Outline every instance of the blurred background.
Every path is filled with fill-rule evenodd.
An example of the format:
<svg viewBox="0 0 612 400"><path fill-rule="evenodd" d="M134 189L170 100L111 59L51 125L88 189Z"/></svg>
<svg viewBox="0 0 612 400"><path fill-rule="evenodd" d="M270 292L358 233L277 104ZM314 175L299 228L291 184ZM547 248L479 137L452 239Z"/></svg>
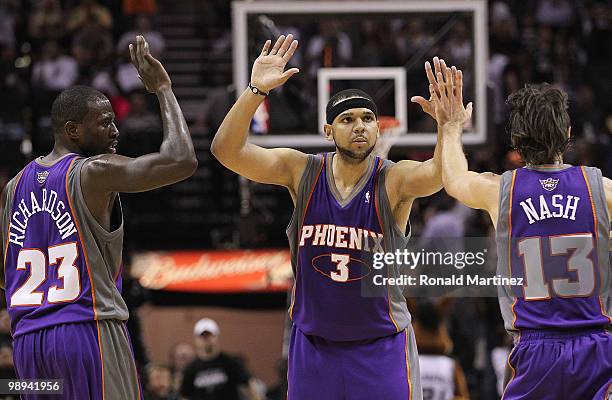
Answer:
<svg viewBox="0 0 612 400"><path fill-rule="evenodd" d="M195 358L194 323L205 316L218 322L220 347L234 356L262 398L285 399L286 391L283 339L286 325L286 291L292 285L285 230L294 208L286 189L247 182L221 166L209 153L210 141L242 87L236 87L232 51L238 38L232 35L232 2L221 0L0 0L0 188L32 159L51 151L50 107L61 90L76 84L92 85L111 99L120 133L118 153L132 157L158 150L162 129L157 99L144 91L129 60L128 45L140 33L147 38L153 55L161 60L172 78L174 90L189 123L200 165L194 177L173 186L145 193L121 195L125 218L124 295L131 310L130 331L148 399L177 398L183 369ZM471 170L500 172L522 166L520 158L509 146L505 97L529 82L551 82L569 93L573 143L564 161L600 167L608 178L612 175L612 18L612 2L591 0L503 0L495 1L463 1L486 9L485 49L478 49L472 11L409 12L351 16L349 1L341 18L305 12L249 16L246 47L249 68L261 45L277 33L294 33L301 43L293 62L302 72L270 96L251 130L258 137L281 138L285 135L318 135L316 79L318 68L400 66L406 70L406 96L427 94L423 62L437 55L466 72L466 101L474 98L480 81L487 96L480 100L486 110L483 144L466 147ZM465 382L454 381L456 395L474 399L498 399L509 345L495 298L410 299L421 353L447 356L463 369ZM414 239L455 236L492 237L493 229L486 214L465 210L443 193L414 202L410 220ZM367 81L336 83L329 87L333 92L351 84L372 92L384 113L393 116L393 86L387 82ZM7 313L1 312L0 376L11 376L12 366ZM413 132L435 132L434 122L409 102L404 111L408 121L407 138ZM424 160L433 156L433 146L404 145L392 147L388 158ZM484 65L485 76L475 76L478 50ZM330 148L308 146L304 151L319 152Z"/></svg>

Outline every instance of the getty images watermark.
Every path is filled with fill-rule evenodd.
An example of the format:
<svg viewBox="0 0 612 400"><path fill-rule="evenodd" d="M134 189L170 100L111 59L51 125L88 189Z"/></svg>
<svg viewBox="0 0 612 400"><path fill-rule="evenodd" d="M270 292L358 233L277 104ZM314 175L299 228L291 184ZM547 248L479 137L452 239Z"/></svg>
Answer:
<svg viewBox="0 0 612 400"><path fill-rule="evenodd" d="M379 295L389 286L399 286L407 296L419 297L446 296L469 297L496 297L499 286L514 287L519 289L523 286L525 278L498 273L495 251L489 256L491 242L486 238L464 238L466 241L460 242L456 239L438 239L425 248L410 248L388 252L376 252L372 254L372 272L367 278L362 287L363 294L367 296Z"/></svg>

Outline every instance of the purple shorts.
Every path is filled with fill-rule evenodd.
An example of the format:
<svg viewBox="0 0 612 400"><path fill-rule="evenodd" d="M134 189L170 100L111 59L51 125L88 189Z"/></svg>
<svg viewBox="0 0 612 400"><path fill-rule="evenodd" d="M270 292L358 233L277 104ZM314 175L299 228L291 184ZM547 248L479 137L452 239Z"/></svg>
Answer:
<svg viewBox="0 0 612 400"><path fill-rule="evenodd" d="M123 322L112 320L102 320L89 322L58 325L18 336L13 340L14 364L19 379L59 379L63 381L63 395L40 394L23 394L22 400L63 400L67 399L90 400L110 400L114 399L139 400L142 396L127 332Z"/></svg>
<svg viewBox="0 0 612 400"><path fill-rule="evenodd" d="M331 341L317 336L304 335L295 325L292 331L289 353L288 388L288 400L336 400L340 399L363 400L381 399L388 400L422 400L422 391L419 381L419 369L416 345L411 327L394 335L375 339L346 342Z"/></svg>
<svg viewBox="0 0 612 400"><path fill-rule="evenodd" d="M558 331L545 332L541 331L523 331L509 357L509 364L513 371L513 375L504 392L502 400L607 400L612 390L612 334L600 329L562 332Z"/></svg>

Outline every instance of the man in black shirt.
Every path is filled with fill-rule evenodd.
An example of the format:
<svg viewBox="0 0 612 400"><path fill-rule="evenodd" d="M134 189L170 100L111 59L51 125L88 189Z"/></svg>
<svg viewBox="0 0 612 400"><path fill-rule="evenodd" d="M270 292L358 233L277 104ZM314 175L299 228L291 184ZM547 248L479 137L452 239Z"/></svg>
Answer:
<svg viewBox="0 0 612 400"><path fill-rule="evenodd" d="M219 340L219 328L215 321L211 319L205 318L198 321L194 327L194 333L197 357L190 365L186 367L180 392L183 397L190 400L242 400L241 394L249 400L261 400L255 389L248 372L238 359L220 351Z"/></svg>

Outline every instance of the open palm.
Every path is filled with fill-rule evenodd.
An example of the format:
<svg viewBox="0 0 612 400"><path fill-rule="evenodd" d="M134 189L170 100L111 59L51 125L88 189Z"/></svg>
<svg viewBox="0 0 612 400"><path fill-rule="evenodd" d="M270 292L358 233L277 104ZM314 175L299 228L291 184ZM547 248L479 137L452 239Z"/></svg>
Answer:
<svg viewBox="0 0 612 400"><path fill-rule="evenodd" d="M286 36L281 35L277 40L274 46L270 51L271 44L270 40L266 41L260 55L254 62L251 75L251 84L261 90L267 92L285 83L290 77L299 72L298 68L292 68L286 71L284 70L287 64L292 57L298 45L298 41L293 39L293 35L290 34Z"/></svg>
<svg viewBox="0 0 612 400"><path fill-rule="evenodd" d="M434 69L433 71L429 60L425 64L425 69L428 80L430 85L436 84L436 75L447 67L444 60L440 60L438 57L434 57L433 60ZM428 114L436 120L436 116L433 102L433 98L426 99L421 96L414 96L411 98L411 102L419 104L424 112Z"/></svg>

